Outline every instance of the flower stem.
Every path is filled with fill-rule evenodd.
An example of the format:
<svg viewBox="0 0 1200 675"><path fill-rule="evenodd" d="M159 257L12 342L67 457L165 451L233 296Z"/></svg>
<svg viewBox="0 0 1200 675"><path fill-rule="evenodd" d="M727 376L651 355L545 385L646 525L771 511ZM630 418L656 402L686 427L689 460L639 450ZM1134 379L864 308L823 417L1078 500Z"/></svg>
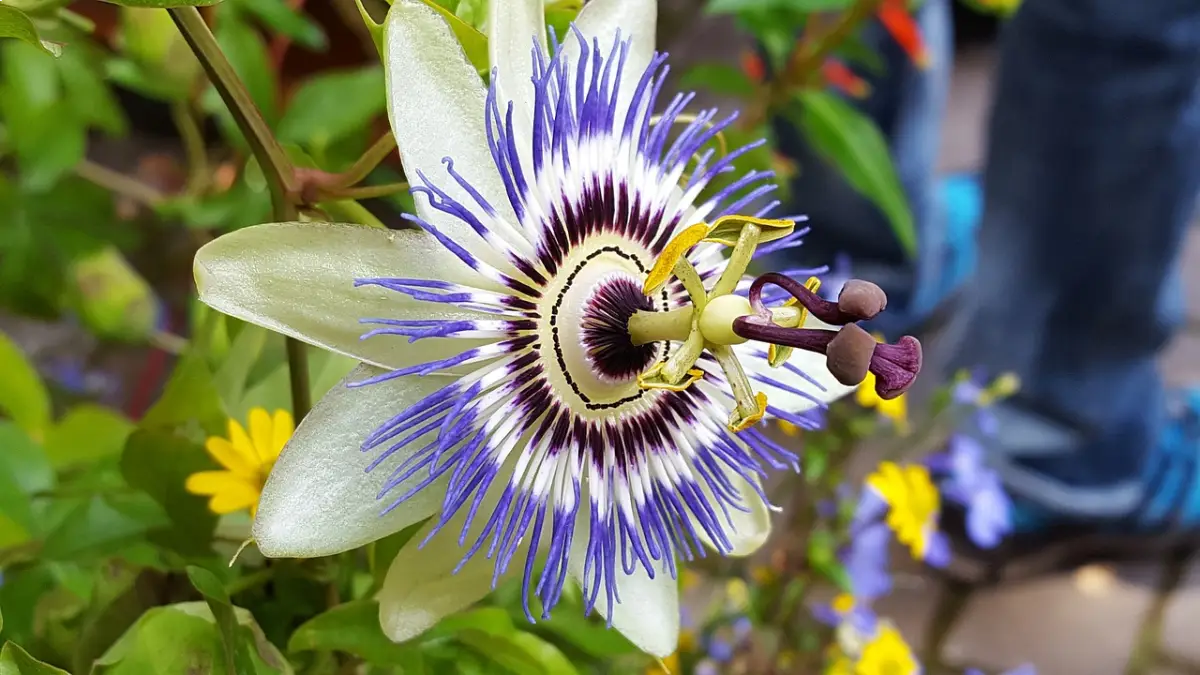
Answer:
<svg viewBox="0 0 1200 675"><path fill-rule="evenodd" d="M165 199L165 195L156 189L130 177L86 159L79 162L75 168L75 173L82 178L109 191L132 199L146 206L153 207L159 204Z"/></svg>
<svg viewBox="0 0 1200 675"><path fill-rule="evenodd" d="M182 140L188 168L187 194L195 196L203 194L207 190L211 180L207 151L202 132L190 102L186 100L175 102L171 107L172 118Z"/></svg>
<svg viewBox="0 0 1200 675"><path fill-rule="evenodd" d="M273 218L279 222L295 221L299 216L292 198L294 168L272 133L234 69L222 52L215 38L196 7L179 7L168 10L184 38L191 48L246 139L261 168L271 196ZM285 338L291 390L293 415L298 423L312 406L305 346L293 338Z"/></svg>
<svg viewBox="0 0 1200 675"><path fill-rule="evenodd" d="M383 197L407 191L410 187L407 181L377 185L368 185L355 187L335 188L328 191L323 197L341 199L367 199Z"/></svg>
<svg viewBox="0 0 1200 675"><path fill-rule="evenodd" d="M341 185L348 186L356 185L366 178L383 160L397 148L397 143L393 134L389 131L382 136L350 167L340 174Z"/></svg>
<svg viewBox="0 0 1200 675"><path fill-rule="evenodd" d="M837 22L823 35L812 48L804 51L790 72L794 82L803 82L819 70L826 57L845 41L859 25L875 13L882 4L884 0L857 0L851 7L841 14Z"/></svg>
<svg viewBox="0 0 1200 675"><path fill-rule="evenodd" d="M218 92L250 146L252 152L259 162L271 195L274 217L281 221L296 220L296 210L288 194L293 182L293 168L282 148L271 132L249 93L224 55L211 31L196 7L177 7L168 10L180 31L202 65L209 79Z"/></svg>

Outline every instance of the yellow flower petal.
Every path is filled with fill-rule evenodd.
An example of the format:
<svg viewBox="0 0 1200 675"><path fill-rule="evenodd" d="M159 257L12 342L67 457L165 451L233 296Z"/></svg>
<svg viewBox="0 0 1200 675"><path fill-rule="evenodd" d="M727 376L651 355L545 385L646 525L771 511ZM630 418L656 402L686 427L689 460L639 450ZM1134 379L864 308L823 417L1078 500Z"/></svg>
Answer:
<svg viewBox="0 0 1200 675"><path fill-rule="evenodd" d="M855 399L858 405L864 408L874 408L883 402L875 390L876 379L873 373L868 372L865 378L855 391Z"/></svg>
<svg viewBox="0 0 1200 675"><path fill-rule="evenodd" d="M256 457L247 456L226 439L219 437L211 437L206 440L205 448L212 458L222 466L235 473L248 478L257 475L257 466Z"/></svg>
<svg viewBox="0 0 1200 675"><path fill-rule="evenodd" d="M185 487L188 492L199 495L213 495L223 491L235 484L247 482L242 478L231 471L205 471L190 475L185 482Z"/></svg>
<svg viewBox="0 0 1200 675"><path fill-rule="evenodd" d="M289 441L295 430L294 420L290 412L280 409L275 411L272 422L273 428L273 434L270 447L271 453L270 458L272 461L277 458L288 441Z"/></svg>
<svg viewBox="0 0 1200 675"><path fill-rule="evenodd" d="M243 426L237 420L230 418L228 422L229 441L232 446L240 455L244 457L246 462L257 469L262 463L250 437Z"/></svg>
<svg viewBox="0 0 1200 675"><path fill-rule="evenodd" d="M210 510L218 515L222 515L246 509L252 509L256 506L260 496L259 486L243 480L231 480L223 483L220 490L212 494L208 504Z"/></svg>
<svg viewBox="0 0 1200 675"><path fill-rule="evenodd" d="M251 410L248 417L248 423L251 442L260 466L268 463L276 456L272 453L273 435L273 426L271 416L264 408L256 407Z"/></svg>

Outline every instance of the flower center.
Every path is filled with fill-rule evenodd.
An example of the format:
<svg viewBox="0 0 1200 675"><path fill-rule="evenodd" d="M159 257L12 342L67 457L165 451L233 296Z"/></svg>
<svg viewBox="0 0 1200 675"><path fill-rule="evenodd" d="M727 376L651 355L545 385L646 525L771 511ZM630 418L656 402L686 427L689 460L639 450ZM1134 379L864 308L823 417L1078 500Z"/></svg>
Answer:
<svg viewBox="0 0 1200 675"><path fill-rule="evenodd" d="M614 383L633 379L655 361L658 349L657 343L634 345L629 335L628 322L636 311L655 311L653 300L644 294L639 283L631 277L622 273L615 273L600 281L593 289L583 308L580 335L587 359L597 377Z"/></svg>

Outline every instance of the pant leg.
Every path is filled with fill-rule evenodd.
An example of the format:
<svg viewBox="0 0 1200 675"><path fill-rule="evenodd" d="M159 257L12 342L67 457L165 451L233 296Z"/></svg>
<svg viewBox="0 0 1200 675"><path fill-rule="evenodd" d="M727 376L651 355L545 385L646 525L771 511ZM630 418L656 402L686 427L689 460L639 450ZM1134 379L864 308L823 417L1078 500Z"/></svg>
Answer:
<svg viewBox="0 0 1200 675"><path fill-rule="evenodd" d="M1056 509L1083 516L1115 515L1139 503L1143 459L1156 442L1163 410L1162 384L1156 368L1158 355L1183 318L1177 267L1200 181L1200 2L1187 0L1027 0L1004 31L997 96L991 120L978 274L972 288L974 308L960 317L957 363L963 366L985 366L990 372L1015 371L1023 381L1022 400L1003 411L997 463L1011 490ZM1034 411L1051 417L1040 422Z"/></svg>
<svg viewBox="0 0 1200 675"><path fill-rule="evenodd" d="M850 186L839 171L818 156L788 119L780 120L775 126L779 151L798 162L799 174L790 182L790 212L808 214L812 230L803 247L789 252L788 259L771 262L773 267L780 268L829 264L842 252L849 257L854 276L878 282L889 292L889 311L882 317L892 321L893 325L875 327L890 332L914 320L908 313L914 297L914 284L936 281L944 255L945 237L934 199L935 171L953 56L950 0L927 0L916 16L932 61L928 69L918 69L878 22L870 22L863 31L863 42L880 56L884 67L878 74L856 69L871 86L871 94L864 100L853 102L863 113L873 119L887 138L899 177L913 212L920 254L917 260L907 260L884 215Z"/></svg>

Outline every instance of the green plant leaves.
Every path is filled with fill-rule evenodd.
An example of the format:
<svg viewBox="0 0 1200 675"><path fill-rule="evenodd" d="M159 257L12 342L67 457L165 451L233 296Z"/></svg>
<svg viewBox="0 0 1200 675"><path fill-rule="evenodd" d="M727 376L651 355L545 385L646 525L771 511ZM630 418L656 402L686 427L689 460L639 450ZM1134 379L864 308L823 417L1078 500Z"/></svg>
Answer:
<svg viewBox="0 0 1200 675"><path fill-rule="evenodd" d="M15 7L0 4L0 39L7 38L17 39L54 56L58 56L61 52L61 47L52 43L46 43L40 39L36 28L31 19Z"/></svg>
<svg viewBox="0 0 1200 675"><path fill-rule="evenodd" d="M185 488L186 477L196 472L213 469L214 464L201 447L187 439L162 431L140 430L132 434L125 445L120 464L122 474L129 485L148 494L164 510L170 526L151 533L152 541L186 555L201 556L211 553L211 540L218 518L208 510L205 499L187 492Z"/></svg>
<svg viewBox="0 0 1200 675"><path fill-rule="evenodd" d="M335 141L362 130L370 121L384 112L385 92L383 69L377 65L356 70L326 73L308 80L297 90L277 128L278 136L281 141L301 144L321 150Z"/></svg>
<svg viewBox="0 0 1200 675"><path fill-rule="evenodd" d="M51 420L50 398L45 387L33 366L17 346L7 335L0 333L0 411L9 417L16 424L35 438L40 437Z"/></svg>
<svg viewBox="0 0 1200 675"><path fill-rule="evenodd" d="M758 12L776 10L785 10L798 13L805 13L834 11L848 7L853 0L710 0L706 8L708 12L716 14L725 13Z"/></svg>
<svg viewBox="0 0 1200 675"><path fill-rule="evenodd" d="M413 647L394 643L385 636L380 628L378 603L373 600L361 600L340 605L304 623L292 634L287 647L289 652L320 650L339 651L354 655L370 663L383 665L402 663L412 658Z"/></svg>
<svg viewBox="0 0 1200 675"><path fill-rule="evenodd" d="M45 448L46 455L55 468L61 469L119 456L134 425L121 414L113 410L92 404L82 404L69 410L63 418L49 430L46 437Z"/></svg>
<svg viewBox="0 0 1200 675"><path fill-rule="evenodd" d="M841 170L851 185L872 202L886 215L901 246L911 256L916 254L916 235L912 214L889 153L886 141L874 123L851 105L832 93L820 91L801 91L796 96L800 104L799 121L806 137L816 150Z"/></svg>
<svg viewBox="0 0 1200 675"><path fill-rule="evenodd" d="M194 6L198 7L216 5L224 0L102 0L105 2L126 7L149 8L164 8Z"/></svg>
<svg viewBox="0 0 1200 675"><path fill-rule="evenodd" d="M234 675L291 675L292 669L279 651L267 641L249 613L242 609L229 606L229 612L224 612L226 625L232 625L232 637L247 660L235 662L239 670L228 669L222 633L212 609L201 601L153 608L145 613L93 666L92 675Z"/></svg>
<svg viewBox="0 0 1200 675"><path fill-rule="evenodd" d="M237 639L237 624L233 606L225 589L218 578L207 570L196 566L188 566L187 576L197 590L201 593L214 617L221 636L226 670L231 673L253 673L253 663L246 644Z"/></svg>
<svg viewBox="0 0 1200 675"><path fill-rule="evenodd" d="M65 671L41 662L35 659L15 643L7 642L0 651L0 675L70 675Z"/></svg>

